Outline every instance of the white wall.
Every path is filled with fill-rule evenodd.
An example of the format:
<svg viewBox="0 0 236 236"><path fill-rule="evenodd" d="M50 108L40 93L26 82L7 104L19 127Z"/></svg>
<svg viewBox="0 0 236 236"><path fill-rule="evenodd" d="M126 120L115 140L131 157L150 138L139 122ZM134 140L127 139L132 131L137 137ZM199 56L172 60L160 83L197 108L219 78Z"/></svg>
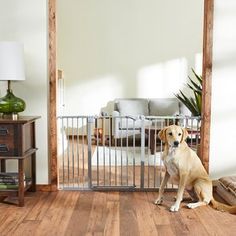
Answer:
<svg viewBox="0 0 236 236"><path fill-rule="evenodd" d="M12 82L12 87L15 94L26 101L26 110L20 115L34 115L41 116L41 119L36 121L36 144L39 149L37 152L37 184L43 184L48 183L48 148L47 107L48 107L47 100L47 38L47 0L0 0L0 41L19 41L24 44L25 58L26 80L18 82ZM7 83L1 82L0 95L2 96L5 94L6 84Z"/></svg>
<svg viewBox="0 0 236 236"><path fill-rule="evenodd" d="M65 114L79 115L98 114L103 106L110 110L106 104L116 98L125 97L173 97L173 93L183 86L189 72L189 68L194 67L201 71L201 59L203 31L203 1L187 0L144 0L101 0L97 1L91 0L58 0L58 67L64 71L65 83ZM199 64L195 66L197 57Z"/></svg>
<svg viewBox="0 0 236 236"><path fill-rule="evenodd" d="M235 150L236 146L236 127L235 123L236 119L236 104L235 100L236 90L236 32L235 28L236 22L236 0L215 0L213 47L213 63L212 86L212 108L211 129L210 152L210 173L213 178L217 178L229 174L236 174L236 154Z"/></svg>

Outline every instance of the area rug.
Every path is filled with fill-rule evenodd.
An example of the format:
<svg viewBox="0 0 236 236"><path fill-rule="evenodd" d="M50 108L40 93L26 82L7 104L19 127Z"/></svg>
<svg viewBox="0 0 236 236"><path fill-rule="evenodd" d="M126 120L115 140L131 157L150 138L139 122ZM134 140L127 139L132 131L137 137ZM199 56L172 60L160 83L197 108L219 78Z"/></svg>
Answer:
<svg viewBox="0 0 236 236"><path fill-rule="evenodd" d="M92 166L98 166L96 165L103 166L122 166L133 166L131 165L140 166L141 164L141 148L139 147L134 147L136 148L130 147L122 147L124 148L119 147L115 147L98 146L95 150L92 157ZM150 165L151 166L156 166L160 165L161 161L161 152L156 152L156 154L152 156L146 147L145 149L144 162L146 166Z"/></svg>

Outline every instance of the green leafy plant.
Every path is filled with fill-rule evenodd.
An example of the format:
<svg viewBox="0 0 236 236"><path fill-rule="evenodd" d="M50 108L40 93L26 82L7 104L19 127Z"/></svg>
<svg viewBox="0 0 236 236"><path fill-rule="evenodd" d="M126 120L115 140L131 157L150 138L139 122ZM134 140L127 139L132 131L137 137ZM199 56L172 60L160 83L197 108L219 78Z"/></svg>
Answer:
<svg viewBox="0 0 236 236"><path fill-rule="evenodd" d="M188 75L189 81L187 84L187 87L192 90L193 94L193 96L187 96L180 90L179 94L175 94L175 95L180 102L181 102L189 109L193 116L201 116L202 97L202 76L195 73L194 69L192 69L193 74L195 77L197 82L194 82L192 78L189 76Z"/></svg>

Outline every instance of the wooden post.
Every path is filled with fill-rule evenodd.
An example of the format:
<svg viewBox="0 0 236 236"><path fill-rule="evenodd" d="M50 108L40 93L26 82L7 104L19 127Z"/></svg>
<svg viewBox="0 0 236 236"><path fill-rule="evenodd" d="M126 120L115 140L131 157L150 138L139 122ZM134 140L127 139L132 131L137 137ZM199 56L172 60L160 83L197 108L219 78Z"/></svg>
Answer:
<svg viewBox="0 0 236 236"><path fill-rule="evenodd" d="M53 191L57 190L57 181L58 183L57 176L57 132L56 111L56 107L57 109L56 102L57 95L56 93L57 89L56 60L56 0L49 0L49 98L50 102L49 117L49 124L50 128L49 139L49 151L50 155L49 162L49 180L51 184L51 190Z"/></svg>
<svg viewBox="0 0 236 236"><path fill-rule="evenodd" d="M202 101L202 115L201 138L201 153L200 157L203 164L208 173L209 169L209 162L210 140L210 130L211 108L211 91L212 69L212 58L213 36L213 24L214 4L214 0L204 0L204 31L203 36L204 34L203 45L203 70L202 74L203 78Z"/></svg>

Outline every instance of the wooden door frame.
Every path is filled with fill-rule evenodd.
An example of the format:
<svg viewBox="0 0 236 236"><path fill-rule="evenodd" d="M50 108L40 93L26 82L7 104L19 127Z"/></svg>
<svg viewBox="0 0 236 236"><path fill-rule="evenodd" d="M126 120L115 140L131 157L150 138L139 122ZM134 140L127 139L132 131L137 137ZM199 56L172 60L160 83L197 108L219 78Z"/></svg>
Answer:
<svg viewBox="0 0 236 236"><path fill-rule="evenodd" d="M57 172L58 174L57 157L57 116L57 105L56 101L57 97L57 77L56 54L56 49L57 51L56 44L56 0L48 0L48 14L49 19L48 24L49 24L48 47L49 53L48 51L49 85L49 114L48 118L49 126L49 140L48 145L49 143L48 151L49 149L48 172L48 177L50 186L49 191L56 191L58 187L58 177Z"/></svg>
<svg viewBox="0 0 236 236"><path fill-rule="evenodd" d="M204 0L204 15L203 38L203 58L202 75L203 79L202 92L202 109L201 140L201 151L200 158L205 168L209 173L209 164L210 142L210 136L211 114L211 104L212 82L212 61L213 39L213 34L214 12L214 0Z"/></svg>
<svg viewBox="0 0 236 236"><path fill-rule="evenodd" d="M212 58L213 36L213 24L214 4L214 0L204 0L204 16L203 39L203 69L202 74L203 78L202 115L201 138L201 159L203 164L207 171L209 170L209 161L210 139L211 106L211 91L212 69ZM57 79L56 56L56 0L49 0L48 5L49 3L49 40L48 44L49 56L48 58L49 68L49 127L49 182L50 188L47 188L51 191L57 190L58 177L57 154L57 122L56 113L57 105L56 101L57 93Z"/></svg>

